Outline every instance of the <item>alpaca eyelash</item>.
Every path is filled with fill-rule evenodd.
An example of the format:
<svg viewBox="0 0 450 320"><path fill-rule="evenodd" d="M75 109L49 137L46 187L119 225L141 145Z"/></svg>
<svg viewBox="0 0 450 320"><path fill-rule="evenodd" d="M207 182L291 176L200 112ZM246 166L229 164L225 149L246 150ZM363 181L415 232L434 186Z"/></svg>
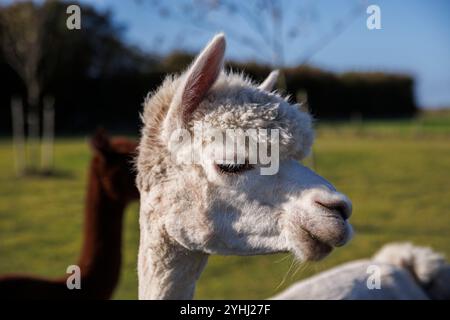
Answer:
<svg viewBox="0 0 450 320"><path fill-rule="evenodd" d="M244 164L216 164L216 165L221 173L228 174L239 174L239 173L253 169L253 165L246 163Z"/></svg>

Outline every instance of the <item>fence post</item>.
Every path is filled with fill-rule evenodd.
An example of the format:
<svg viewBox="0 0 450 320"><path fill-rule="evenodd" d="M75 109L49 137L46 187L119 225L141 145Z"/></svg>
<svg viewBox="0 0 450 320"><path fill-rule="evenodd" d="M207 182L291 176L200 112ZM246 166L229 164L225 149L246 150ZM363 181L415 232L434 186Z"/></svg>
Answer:
<svg viewBox="0 0 450 320"><path fill-rule="evenodd" d="M15 170L17 175L20 176L25 173L25 132L24 121L23 102L21 98L17 97L13 97L11 100L12 121L13 137L13 147Z"/></svg>
<svg viewBox="0 0 450 320"><path fill-rule="evenodd" d="M51 173L53 169L53 164L54 136L54 118L55 114L54 109L54 98L51 96L44 97L43 114L43 133L41 155L41 160L43 172L47 174Z"/></svg>

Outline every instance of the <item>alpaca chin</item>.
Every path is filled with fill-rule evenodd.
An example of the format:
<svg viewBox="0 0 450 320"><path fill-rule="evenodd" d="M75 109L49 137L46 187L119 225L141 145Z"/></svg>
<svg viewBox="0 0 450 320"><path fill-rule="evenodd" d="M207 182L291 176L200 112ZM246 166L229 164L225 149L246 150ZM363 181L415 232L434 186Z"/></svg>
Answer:
<svg viewBox="0 0 450 320"><path fill-rule="evenodd" d="M319 240L314 238L309 232L302 228L292 231L291 240L291 250L296 258L300 261L304 262L309 261L318 261L324 258L332 252L333 247Z"/></svg>
<svg viewBox="0 0 450 320"><path fill-rule="evenodd" d="M290 234L289 241L291 244L291 250L299 261L317 261L321 260L330 254L335 247L339 247L344 245L350 241L353 235L353 230L350 224L344 221L344 226L341 233L330 243L329 241L324 241L320 239L305 228L291 227L287 228Z"/></svg>

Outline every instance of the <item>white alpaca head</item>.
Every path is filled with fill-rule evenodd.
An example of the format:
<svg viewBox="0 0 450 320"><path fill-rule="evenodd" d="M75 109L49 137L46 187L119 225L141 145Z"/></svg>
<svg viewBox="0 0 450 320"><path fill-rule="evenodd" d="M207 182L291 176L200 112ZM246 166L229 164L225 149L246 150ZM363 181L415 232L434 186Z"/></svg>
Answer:
<svg viewBox="0 0 450 320"><path fill-rule="evenodd" d="M309 153L313 140L312 118L272 90L278 74L274 71L259 87L240 74L223 72L223 61L225 50L225 37L220 33L209 43L186 72L177 77L169 77L155 93L147 99L143 117L144 125L137 164L138 168L137 183L141 193L141 227L158 228L164 235L166 240L191 250L211 254L255 255L291 251L301 260L317 260L329 253L334 247L343 245L351 238L352 230L347 220L351 212L351 204L347 197L337 192L331 184L298 162ZM240 139L218 159L217 152L223 149L224 141L203 136L194 143L197 123L207 131L228 135L226 130L233 129L240 133L261 129L278 130L278 140L262 139L257 142L274 147L270 156L274 163L268 165L258 158L255 163L249 161L249 148ZM193 140L180 139L179 132L192 134ZM263 170L269 166L276 171L264 175ZM198 159L193 163L185 159ZM217 164L224 159L226 164Z"/></svg>

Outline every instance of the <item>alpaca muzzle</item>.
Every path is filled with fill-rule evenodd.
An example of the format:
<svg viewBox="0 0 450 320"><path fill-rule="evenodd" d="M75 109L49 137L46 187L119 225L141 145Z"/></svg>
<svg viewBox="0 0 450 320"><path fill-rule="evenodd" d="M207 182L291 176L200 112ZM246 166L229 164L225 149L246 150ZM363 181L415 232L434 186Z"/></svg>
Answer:
<svg viewBox="0 0 450 320"><path fill-rule="evenodd" d="M348 220L352 212L352 206L351 202L345 195L327 188L314 188L303 192L296 206L292 207L288 215L288 230L294 246L298 255L303 260L320 260L333 250L333 248L343 246L351 239L353 232L352 228Z"/></svg>

